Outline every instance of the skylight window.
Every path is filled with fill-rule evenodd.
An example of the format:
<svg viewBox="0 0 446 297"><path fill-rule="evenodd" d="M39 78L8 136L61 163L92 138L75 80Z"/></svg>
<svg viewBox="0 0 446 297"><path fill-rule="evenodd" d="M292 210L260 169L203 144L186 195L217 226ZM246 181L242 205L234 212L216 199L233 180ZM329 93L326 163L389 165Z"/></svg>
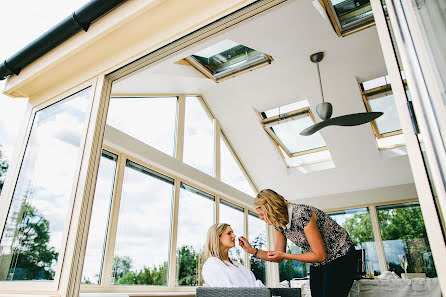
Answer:
<svg viewBox="0 0 446 297"><path fill-rule="evenodd" d="M405 143L395 103L393 92L387 76L383 76L375 79L360 83L360 86L363 98L367 111L379 111L384 112L384 115L377 119L371 122L372 127L377 140L379 149L386 149L404 145Z"/></svg>
<svg viewBox="0 0 446 297"><path fill-rule="evenodd" d="M186 58L187 61L198 70L208 77L217 82L243 73L256 68L270 64L274 60L268 55L230 40L224 40L220 42L202 50Z"/></svg>
<svg viewBox="0 0 446 297"><path fill-rule="evenodd" d="M261 113L263 126L265 130L275 143L288 167L293 167L331 160L331 157L326 144L320 133L318 132L310 136L303 136L298 133L316 122L310 108L307 99L294 103L269 110Z"/></svg>
<svg viewBox="0 0 446 297"><path fill-rule="evenodd" d="M374 24L374 20L370 0L321 0L324 7L336 32L340 36L345 36Z"/></svg>

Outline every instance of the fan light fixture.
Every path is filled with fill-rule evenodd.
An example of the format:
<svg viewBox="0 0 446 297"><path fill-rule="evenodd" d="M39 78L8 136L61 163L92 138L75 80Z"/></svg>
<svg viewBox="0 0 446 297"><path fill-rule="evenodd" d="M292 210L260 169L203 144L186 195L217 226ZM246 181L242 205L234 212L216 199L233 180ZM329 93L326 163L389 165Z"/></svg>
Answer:
<svg viewBox="0 0 446 297"><path fill-rule="evenodd" d="M307 136L311 135L325 127L334 125L339 126L355 126L367 123L374 120L384 114L381 112L369 112L349 114L333 118L331 118L333 108L331 103L325 102L324 97L320 73L319 67L319 63L324 57L324 52L318 52L310 56L310 60L317 65L317 68L322 98L322 102L316 106L316 111L318 116L323 120L307 128L300 132L300 135Z"/></svg>

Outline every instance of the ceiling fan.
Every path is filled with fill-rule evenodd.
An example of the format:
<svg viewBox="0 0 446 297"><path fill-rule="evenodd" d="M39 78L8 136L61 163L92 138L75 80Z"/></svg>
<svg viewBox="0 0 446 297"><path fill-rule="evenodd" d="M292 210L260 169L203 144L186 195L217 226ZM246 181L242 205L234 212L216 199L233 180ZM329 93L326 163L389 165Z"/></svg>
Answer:
<svg viewBox="0 0 446 297"><path fill-rule="evenodd" d="M354 126L363 124L372 121L384 114L381 112L368 112L349 114L332 118L331 117L333 109L332 104L328 102L325 102L324 97L320 73L319 67L319 63L324 57L324 52L319 52L311 55L310 60L317 65L318 74L322 98L322 102L316 106L316 111L318 116L323 120L307 128L300 132L300 135L307 136L311 135L316 132L325 127L334 125L339 126Z"/></svg>

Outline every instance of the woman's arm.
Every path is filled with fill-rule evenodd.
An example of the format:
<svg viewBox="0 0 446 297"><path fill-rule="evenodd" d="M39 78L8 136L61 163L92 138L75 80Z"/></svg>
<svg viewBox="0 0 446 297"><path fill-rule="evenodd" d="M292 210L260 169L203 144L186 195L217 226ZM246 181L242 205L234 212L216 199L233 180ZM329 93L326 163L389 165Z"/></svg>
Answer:
<svg viewBox="0 0 446 297"><path fill-rule="evenodd" d="M272 261L272 260L268 258L268 252L270 251L266 251L258 249L257 254L256 252L256 248L251 247L251 246L247 240L247 239L243 237L239 237L239 245L248 253L252 255L256 253L256 257L267 261ZM284 253L286 250L286 239L284 235L280 232L276 230L274 230L275 249L276 251L280 251Z"/></svg>
<svg viewBox="0 0 446 297"><path fill-rule="evenodd" d="M301 254L288 254L283 251L272 251L267 254L267 260L280 263L285 259L298 261L306 263L321 262L325 261L326 255L325 245L319 230L317 226L317 215L313 212L312 216L309 223L304 228L304 233L312 251L307 253Z"/></svg>

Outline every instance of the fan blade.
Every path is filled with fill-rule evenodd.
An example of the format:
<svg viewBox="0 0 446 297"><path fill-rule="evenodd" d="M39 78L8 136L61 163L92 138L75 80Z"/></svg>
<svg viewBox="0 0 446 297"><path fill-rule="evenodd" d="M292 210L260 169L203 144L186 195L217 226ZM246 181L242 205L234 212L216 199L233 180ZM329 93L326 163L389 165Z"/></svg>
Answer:
<svg viewBox="0 0 446 297"><path fill-rule="evenodd" d="M350 114L333 118L327 121L330 122L328 125L347 126L354 126L363 124L374 120L384 114L382 113L384 112L367 112L363 113L360 113Z"/></svg>
<svg viewBox="0 0 446 297"><path fill-rule="evenodd" d="M319 122L303 130L299 135L307 136L311 135L323 128L327 126L335 125L340 126L354 126L363 124L372 121L384 114L382 112L367 112L361 113L350 114L333 118Z"/></svg>
<svg viewBox="0 0 446 297"><path fill-rule="evenodd" d="M323 128L331 124L328 123L332 120L324 120L309 127L300 132L300 135L307 136L311 135Z"/></svg>

